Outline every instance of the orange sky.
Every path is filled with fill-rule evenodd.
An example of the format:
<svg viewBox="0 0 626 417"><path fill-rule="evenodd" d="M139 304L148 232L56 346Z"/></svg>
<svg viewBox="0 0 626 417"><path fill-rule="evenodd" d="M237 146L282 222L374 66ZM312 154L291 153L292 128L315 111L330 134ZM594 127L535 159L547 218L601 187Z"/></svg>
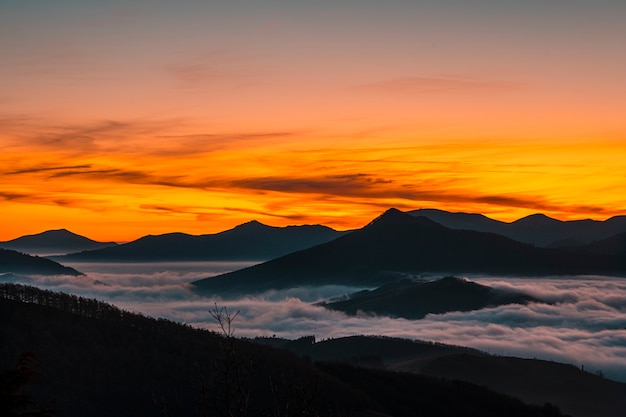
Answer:
<svg viewBox="0 0 626 417"><path fill-rule="evenodd" d="M320 223L341 229L360 227L389 207L405 209L432 207L455 211L478 212L506 221L539 211L559 219L604 218L626 213L626 54L620 40L626 39L626 7L603 0L589 10L581 5L545 10L537 3L524 10L475 8L467 11L430 4L426 11L401 0L384 9L369 1L357 10L321 5L296 7L256 9L223 5L213 10L199 1L152 8L144 1L100 3L66 1L51 9L0 5L0 52L2 56L0 100L0 241L53 228L66 228L95 239L125 241L144 235L180 231L196 234L217 232L254 218L269 225Z"/></svg>

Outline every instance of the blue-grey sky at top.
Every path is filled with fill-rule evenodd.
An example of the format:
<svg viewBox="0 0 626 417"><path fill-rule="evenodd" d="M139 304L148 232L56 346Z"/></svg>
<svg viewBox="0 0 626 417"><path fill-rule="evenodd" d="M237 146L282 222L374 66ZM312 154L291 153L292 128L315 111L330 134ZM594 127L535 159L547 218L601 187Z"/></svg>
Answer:
<svg viewBox="0 0 626 417"><path fill-rule="evenodd" d="M52 55L71 63L71 56L92 57L101 65L120 57L127 61L114 63L118 66L131 66L133 62L150 63L174 59L195 48L220 49L264 57L268 59L288 58L306 65L318 64L323 72L325 56L341 66L355 60L373 66L390 66L414 70L416 58L428 52L430 61L422 63L426 69L457 66L483 70L491 66L508 68L538 60L546 60L534 65L543 67L556 62L584 66L587 61L621 59L619 51L626 32L626 2L620 1L443 1L288 1L268 0L246 1L152 1L142 0L126 1L63 0L59 1L0 1L0 51L10 62L35 55ZM343 54L348 62L337 62ZM493 59L499 56L503 59L499 62Z"/></svg>

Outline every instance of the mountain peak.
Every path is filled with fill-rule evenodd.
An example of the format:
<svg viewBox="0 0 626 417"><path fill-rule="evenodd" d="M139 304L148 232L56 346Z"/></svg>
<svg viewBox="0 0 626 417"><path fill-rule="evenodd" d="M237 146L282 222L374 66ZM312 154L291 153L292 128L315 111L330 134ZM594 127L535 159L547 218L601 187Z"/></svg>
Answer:
<svg viewBox="0 0 626 417"><path fill-rule="evenodd" d="M419 224L423 226L431 226L444 227L425 217L421 216L418 217L412 216L395 208L390 208L382 214L369 223L366 227L367 228L374 226L377 228L381 227L385 227L405 225L414 225Z"/></svg>
<svg viewBox="0 0 626 417"><path fill-rule="evenodd" d="M43 235L58 236L69 236L67 235L76 236L81 236L64 228L60 229L55 229L46 231L39 234L37 235L45 236Z"/></svg>
<svg viewBox="0 0 626 417"><path fill-rule="evenodd" d="M42 232L37 234L27 235L5 242L0 242L0 246L7 249L11 249L31 254L46 255L58 255L67 253L113 246L118 245L113 242L98 242L65 229L56 229Z"/></svg>
<svg viewBox="0 0 626 417"><path fill-rule="evenodd" d="M536 213L519 219L513 222L517 224L540 224L538 225L548 224L561 223L561 221L550 217L544 214L540 213Z"/></svg>
<svg viewBox="0 0 626 417"><path fill-rule="evenodd" d="M256 220L252 220L247 222L246 222L239 225L234 228L240 228L263 228L270 227Z"/></svg>
<svg viewBox="0 0 626 417"><path fill-rule="evenodd" d="M399 210L399 209L394 208L390 208L370 222L370 224L373 224L378 223L381 221L387 221L400 219L405 218L406 214Z"/></svg>

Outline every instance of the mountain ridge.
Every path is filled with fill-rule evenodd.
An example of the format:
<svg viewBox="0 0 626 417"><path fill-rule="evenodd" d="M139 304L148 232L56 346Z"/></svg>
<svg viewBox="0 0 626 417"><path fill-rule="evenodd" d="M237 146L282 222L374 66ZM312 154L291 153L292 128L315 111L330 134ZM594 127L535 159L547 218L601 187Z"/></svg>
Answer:
<svg viewBox="0 0 626 417"><path fill-rule="evenodd" d="M100 242L72 232L64 228L48 230L40 233L22 236L8 241L0 242L0 248L10 249L35 255L55 255L78 251L104 248L118 245L114 242Z"/></svg>
<svg viewBox="0 0 626 417"><path fill-rule="evenodd" d="M265 260L280 256L292 251L306 248L335 239L345 233L320 225L310 225L279 227L270 226L253 220L215 234L193 235L177 232L158 235L147 235L136 240L113 247L64 255L52 258L63 261L198 261L223 260Z"/></svg>
<svg viewBox="0 0 626 417"><path fill-rule="evenodd" d="M65 266L46 258L31 255L18 252L13 250L0 248L0 274L14 274L37 275L69 275L78 276L83 274L73 268Z"/></svg>
<svg viewBox="0 0 626 417"><path fill-rule="evenodd" d="M523 275L610 273L619 267L612 264L610 258L604 255L588 253L583 256L558 249L540 248L499 235L469 230L458 230L445 227L425 217L417 217L391 208L361 229L353 231L330 242L283 256L261 264L192 283L200 291L247 291L251 292L300 286L332 284L373 286L396 280L403 274L444 273L473 273Z"/></svg>
<svg viewBox="0 0 626 417"><path fill-rule="evenodd" d="M350 295L349 299L319 303L323 307L344 312L349 315L355 315L361 312L382 316L399 317L411 320L421 319L428 314L440 314L456 311L468 311L508 304L522 304L541 301L533 297L519 292L497 290L491 287L457 277L449 276L431 281L415 281L405 280L395 283L386 284L374 290L366 290Z"/></svg>
<svg viewBox="0 0 626 417"><path fill-rule="evenodd" d="M582 244L587 244L597 240L605 239L621 232L626 232L626 215L614 216L603 221L589 219L564 221L553 218L541 213L532 214L510 222L497 221L481 214L458 212L450 212L442 210L429 208L409 211L408 214L415 216L424 216L449 228L463 230L472 230L499 234L515 240L544 247L554 246L558 241L578 241Z"/></svg>

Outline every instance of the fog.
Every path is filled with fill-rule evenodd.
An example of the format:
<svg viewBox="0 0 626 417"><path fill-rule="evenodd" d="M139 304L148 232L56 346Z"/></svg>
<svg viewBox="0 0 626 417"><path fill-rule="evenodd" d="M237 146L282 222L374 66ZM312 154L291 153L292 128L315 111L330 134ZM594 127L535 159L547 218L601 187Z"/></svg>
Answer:
<svg viewBox="0 0 626 417"><path fill-rule="evenodd" d="M469 346L496 354L552 360L582 366L591 371L602 371L607 377L626 382L626 279L597 276L536 278L468 277L473 281L499 288L525 292L547 302L524 305L510 305L467 312L455 312L439 315L429 315L421 320L409 320L367 315L350 316L313 305L315 302L361 290L362 287L328 286L267 292L261 295L230 299L194 294L189 283L193 280L252 265L248 263L209 262L203 263L114 264L74 263L67 264L87 274L83 277L52 277L8 278L12 281L103 300L125 309L152 316L166 318L200 327L216 330L217 326L210 313L215 306L227 308L230 313L240 312L234 322L235 334L242 337L271 336L294 338L313 334L319 339L359 334L392 336Z"/></svg>

